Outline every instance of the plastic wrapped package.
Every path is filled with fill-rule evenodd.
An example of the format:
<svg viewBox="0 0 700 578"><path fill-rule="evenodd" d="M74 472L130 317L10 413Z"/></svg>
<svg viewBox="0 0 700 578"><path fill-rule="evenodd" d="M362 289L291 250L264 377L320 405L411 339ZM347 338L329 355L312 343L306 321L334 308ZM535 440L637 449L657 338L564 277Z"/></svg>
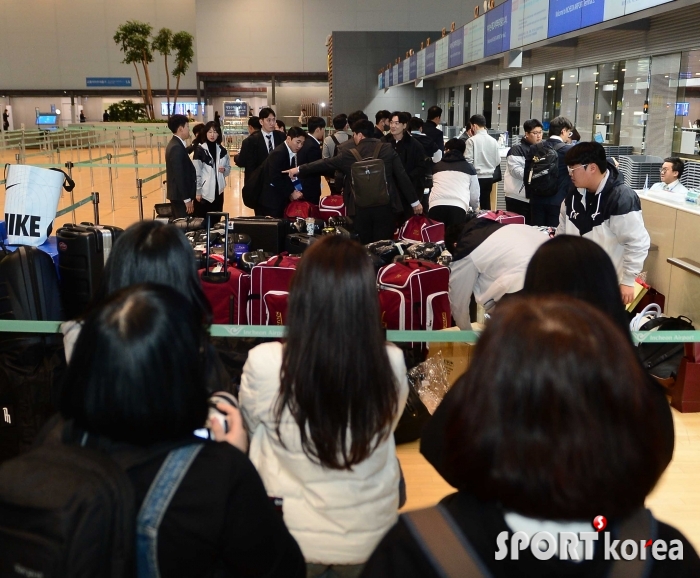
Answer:
<svg viewBox="0 0 700 578"><path fill-rule="evenodd" d="M408 381L410 386L414 389L429 412L433 414L449 389L448 379L442 354L439 351L436 355L414 367L408 371Z"/></svg>

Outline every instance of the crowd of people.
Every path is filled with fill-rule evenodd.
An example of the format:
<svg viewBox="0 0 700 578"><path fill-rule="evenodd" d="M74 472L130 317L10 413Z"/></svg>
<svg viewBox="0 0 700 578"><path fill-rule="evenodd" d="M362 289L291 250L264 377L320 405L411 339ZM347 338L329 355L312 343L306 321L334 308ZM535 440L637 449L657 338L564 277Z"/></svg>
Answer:
<svg viewBox="0 0 700 578"><path fill-rule="evenodd" d="M409 394L403 351L384 340L373 265L361 244L335 235L323 237L305 252L291 284L286 340L263 343L249 351L239 387L233 390L207 332L212 314L196 273L193 252L180 230L155 221L132 225L114 244L98 293L84 317L64 325L69 372L59 399L64 437L46 436L44 442L84 445L87 439L102 440L103 451L148 451L148 458L127 469L138 510L174 448L196 447L159 525L153 563L161 576L373 577L445 575L417 517L398 513L407 490L392 438ZM639 208L599 145L584 142L565 150L563 168L572 182L560 204L557 236L552 239L533 227L501 224L474 216L489 169L480 119L475 119L469 140L450 139L430 155L412 132L438 130L436 113L421 128L402 113L378 112L375 125L360 113L333 118L334 134L323 139L324 124L309 116L306 132L297 127L276 131L274 112L259 118L236 162L250 171L279 155L279 182L292 176L348 181L351 163L376 151L396 185L388 207L355 207L360 238L391 238L397 214L422 213L424 199L416 164L434 165L428 215L450 223L446 243L453 256L450 290L456 324L469 328L468 292L492 313L467 372L454 384L423 432L420 451L456 492L442 500L438 510L450 534L485 576L599 576L622 571L597 543L590 558L572 561L559 551L545 562L526 548L518 556L495 557L499 536L525 535L528 540L539 532L589 532L594 517L603 514L616 540L648 528L643 537L680 549L681 557L647 558L645 574L651 578L699 576L700 558L679 531L650 517L643 504L673 457L674 425L663 389L645 373L634 351L624 306L629 276L639 270L649 244ZM218 177L231 168L215 122L202 127L190 161L186 152L187 126L174 116L168 168L194 184L194 191L168 183L185 215L199 205L209 211L224 191ZM208 420L208 397L228 388L236 404L215 404L225 421ZM511 180L524 179L522 161L513 159ZM290 166L310 142L308 162ZM535 121L527 121L526 136L543 128ZM196 437L193 432L207 425L211 439ZM186 158L192 170L172 166ZM260 205L272 209L282 206L277 200Z"/></svg>

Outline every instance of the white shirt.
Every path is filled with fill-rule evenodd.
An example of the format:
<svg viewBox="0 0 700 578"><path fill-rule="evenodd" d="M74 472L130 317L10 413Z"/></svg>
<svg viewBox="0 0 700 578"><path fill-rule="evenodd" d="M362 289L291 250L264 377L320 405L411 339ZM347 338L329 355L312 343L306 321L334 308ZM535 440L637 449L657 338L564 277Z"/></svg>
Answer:
<svg viewBox="0 0 700 578"><path fill-rule="evenodd" d="M288 150L290 163L290 166L294 166L296 167L298 166L297 157L296 153L293 153L286 142L285 140L285 145ZM294 160L294 163L292 163L292 160Z"/></svg>
<svg viewBox="0 0 700 578"><path fill-rule="evenodd" d="M672 183L667 185L662 182L655 183L649 190L654 191L664 191L674 193L679 193L685 195L687 192L687 188L679 181L681 180L677 180Z"/></svg>
<svg viewBox="0 0 700 578"><path fill-rule="evenodd" d="M263 130L261 130L262 135L264 136L266 148L268 149L268 153L275 149L275 144L274 137L273 133L268 133Z"/></svg>

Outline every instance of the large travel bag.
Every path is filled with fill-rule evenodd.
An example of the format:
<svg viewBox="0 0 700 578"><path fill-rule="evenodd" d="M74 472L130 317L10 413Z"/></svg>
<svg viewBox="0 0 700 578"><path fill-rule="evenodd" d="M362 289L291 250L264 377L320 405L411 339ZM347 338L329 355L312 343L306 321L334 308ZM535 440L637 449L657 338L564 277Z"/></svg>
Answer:
<svg viewBox="0 0 700 578"><path fill-rule="evenodd" d="M406 259L387 265L379 270L377 278L382 321L386 329L399 330L436 330L451 327L451 312L448 294L449 276L449 268L432 262L415 259Z"/></svg>
<svg viewBox="0 0 700 578"><path fill-rule="evenodd" d="M320 218L326 221L333 217L346 216L347 212L343 196L339 194L333 194L321 198L319 202Z"/></svg>
<svg viewBox="0 0 700 578"><path fill-rule="evenodd" d="M251 270L251 291L249 296L248 313L248 320L251 325L284 325L286 320L289 286L300 258L283 253L255 266Z"/></svg>
<svg viewBox="0 0 700 578"><path fill-rule="evenodd" d="M83 313L99 286L104 268L114 243L123 231L120 227L108 226L96 226L89 223L81 223L80 225L66 224L57 230L56 234L59 253L59 272L61 280L61 294L66 315L70 319L75 318Z"/></svg>
<svg viewBox="0 0 700 578"><path fill-rule="evenodd" d="M291 255L298 255L304 252L312 244L320 238L319 236L302 233L297 233L288 235L287 234L285 250Z"/></svg>
<svg viewBox="0 0 700 578"><path fill-rule="evenodd" d="M399 231L399 239L405 241L413 243L428 242L435 243L444 242L445 236L445 228L444 223L439 222L422 215L414 215L406 221Z"/></svg>
<svg viewBox="0 0 700 578"><path fill-rule="evenodd" d="M285 240L289 225L287 221L283 219L276 219L269 217L257 217L236 217L232 219L234 226L233 232L248 235L251 239L250 250L262 250L276 255L280 253L284 250Z"/></svg>
<svg viewBox="0 0 700 578"><path fill-rule="evenodd" d="M222 256L229 254L229 235L222 235L224 242L223 254L218 256L219 264L213 267L209 267L216 256L212 256L211 235L211 218L224 216L227 223L229 213L208 213L205 246L205 254L210 257L206 260L206 267L199 272L202 283L202 288L212 308L213 314L213 323L218 324L247 324L246 308L248 295L250 290L250 275L239 269L229 266L229 261Z"/></svg>
<svg viewBox="0 0 700 578"><path fill-rule="evenodd" d="M494 211L484 211L478 215L478 218L484 218L498 222L502 224L525 224L525 217L520 214L502 210L496 210Z"/></svg>

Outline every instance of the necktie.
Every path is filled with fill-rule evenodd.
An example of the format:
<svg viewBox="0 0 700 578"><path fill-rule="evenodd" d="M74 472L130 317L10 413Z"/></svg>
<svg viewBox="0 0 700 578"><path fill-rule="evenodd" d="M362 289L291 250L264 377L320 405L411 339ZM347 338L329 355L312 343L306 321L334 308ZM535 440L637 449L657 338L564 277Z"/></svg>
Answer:
<svg viewBox="0 0 700 578"><path fill-rule="evenodd" d="M296 155L293 155L291 159L291 168L295 168L297 165L296 159Z"/></svg>
<svg viewBox="0 0 700 578"><path fill-rule="evenodd" d="M668 185L664 185L663 190L667 191L671 189L669 187Z"/></svg>
<svg viewBox="0 0 700 578"><path fill-rule="evenodd" d="M271 141L272 135L266 135L267 141L268 141L267 143L268 153L272 152L273 149L272 144L272 139Z"/></svg>

